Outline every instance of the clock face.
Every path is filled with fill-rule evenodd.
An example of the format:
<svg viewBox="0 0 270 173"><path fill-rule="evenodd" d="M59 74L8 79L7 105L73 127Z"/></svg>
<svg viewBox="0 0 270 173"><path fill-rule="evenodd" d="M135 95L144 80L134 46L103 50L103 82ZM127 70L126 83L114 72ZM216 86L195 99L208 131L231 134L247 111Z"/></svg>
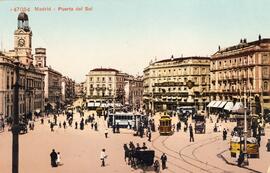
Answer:
<svg viewBox="0 0 270 173"><path fill-rule="evenodd" d="M25 40L23 39L19 39L18 41L18 45L19 47L23 47L25 44Z"/></svg>

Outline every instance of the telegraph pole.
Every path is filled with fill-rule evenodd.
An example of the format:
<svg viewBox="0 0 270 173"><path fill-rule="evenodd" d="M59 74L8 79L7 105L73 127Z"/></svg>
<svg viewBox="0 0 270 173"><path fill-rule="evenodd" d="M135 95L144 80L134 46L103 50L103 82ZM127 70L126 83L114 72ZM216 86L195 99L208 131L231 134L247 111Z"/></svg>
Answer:
<svg viewBox="0 0 270 173"><path fill-rule="evenodd" d="M13 106L14 112L13 117L12 132L13 136L12 145L12 173L18 173L19 171L19 130L20 132L19 125L19 87L19 77L20 79L19 72L19 65L20 63L18 59L17 58L14 62L15 66L16 79L14 87L14 99Z"/></svg>

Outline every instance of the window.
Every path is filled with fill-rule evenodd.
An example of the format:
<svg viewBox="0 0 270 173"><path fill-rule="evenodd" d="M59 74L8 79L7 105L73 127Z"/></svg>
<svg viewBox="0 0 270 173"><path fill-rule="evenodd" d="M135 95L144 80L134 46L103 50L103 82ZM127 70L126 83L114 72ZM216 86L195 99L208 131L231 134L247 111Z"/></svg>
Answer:
<svg viewBox="0 0 270 173"><path fill-rule="evenodd" d="M204 68L202 68L202 74L205 74L206 73L206 69Z"/></svg>
<svg viewBox="0 0 270 173"><path fill-rule="evenodd" d="M268 64L269 63L269 59L267 55L268 54L263 54L262 59L262 64Z"/></svg>
<svg viewBox="0 0 270 173"><path fill-rule="evenodd" d="M113 78L109 77L109 81L112 81L112 79Z"/></svg>
<svg viewBox="0 0 270 173"><path fill-rule="evenodd" d="M205 83L205 76L202 76L202 83Z"/></svg>
<svg viewBox="0 0 270 173"><path fill-rule="evenodd" d="M268 89L268 82L266 81L264 81L263 88L263 90L267 91Z"/></svg>
<svg viewBox="0 0 270 173"><path fill-rule="evenodd" d="M97 81L99 81L99 77L97 77Z"/></svg>
<svg viewBox="0 0 270 173"><path fill-rule="evenodd" d="M105 82L105 77L102 77L102 81Z"/></svg>
<svg viewBox="0 0 270 173"><path fill-rule="evenodd" d="M197 83L197 77L194 77L194 83Z"/></svg>
<svg viewBox="0 0 270 173"><path fill-rule="evenodd" d="M269 76L269 72L268 67L263 67L262 70L262 77L264 78L268 78Z"/></svg>

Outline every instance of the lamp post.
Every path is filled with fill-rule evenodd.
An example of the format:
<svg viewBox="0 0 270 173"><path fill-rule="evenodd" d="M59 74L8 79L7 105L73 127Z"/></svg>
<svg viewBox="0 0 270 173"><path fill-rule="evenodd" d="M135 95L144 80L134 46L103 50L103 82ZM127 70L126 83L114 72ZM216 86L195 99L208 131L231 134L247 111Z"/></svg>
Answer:
<svg viewBox="0 0 270 173"><path fill-rule="evenodd" d="M19 106L19 77L20 79L19 72L19 65L20 63L18 59L17 58L14 62L15 66L15 70L16 78L15 84L13 90L14 88L14 98L13 107L14 111L12 129L12 151L12 173L18 173L19 171L19 130L20 132L19 125L19 110L18 112Z"/></svg>
<svg viewBox="0 0 270 173"><path fill-rule="evenodd" d="M247 109L246 96L247 98L246 93L246 85L244 82L244 164L247 165L248 165L247 149Z"/></svg>

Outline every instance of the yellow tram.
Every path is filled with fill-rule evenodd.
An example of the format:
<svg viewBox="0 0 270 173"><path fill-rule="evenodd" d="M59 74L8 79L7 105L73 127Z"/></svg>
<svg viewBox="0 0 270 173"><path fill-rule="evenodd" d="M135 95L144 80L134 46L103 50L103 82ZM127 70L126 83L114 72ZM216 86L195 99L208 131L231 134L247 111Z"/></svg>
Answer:
<svg viewBox="0 0 270 173"><path fill-rule="evenodd" d="M159 127L159 131L160 135L168 135L172 134L172 118L171 120L170 116L166 115L163 115L159 120L159 125L160 123Z"/></svg>

